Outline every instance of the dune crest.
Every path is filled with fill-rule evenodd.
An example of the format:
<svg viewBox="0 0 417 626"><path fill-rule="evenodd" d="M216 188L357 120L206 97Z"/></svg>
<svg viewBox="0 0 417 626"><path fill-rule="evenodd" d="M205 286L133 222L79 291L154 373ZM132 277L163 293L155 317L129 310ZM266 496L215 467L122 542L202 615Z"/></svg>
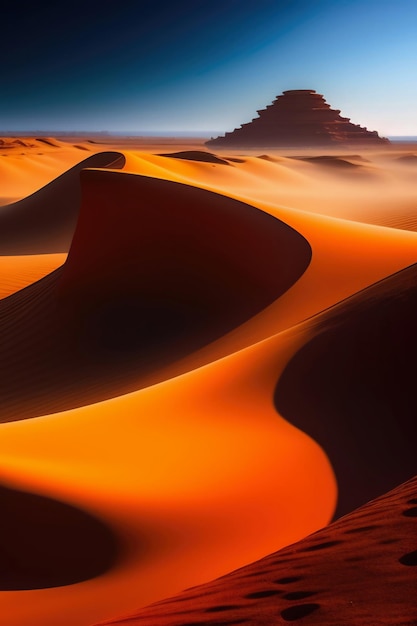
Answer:
<svg viewBox="0 0 417 626"><path fill-rule="evenodd" d="M67 258L67 254L44 254L40 255L0 256L0 299L4 298L28 286L44 277L52 272L63 264Z"/></svg>
<svg viewBox="0 0 417 626"><path fill-rule="evenodd" d="M417 313L417 265L413 265L367 288L319 315L311 320L311 339L291 360L282 374L275 392L275 405L283 417L308 434L326 450L334 467L339 487L339 501L336 515L341 516L417 473L417 431L415 387L413 363L417 349L417 335L415 321Z"/></svg>
<svg viewBox="0 0 417 626"><path fill-rule="evenodd" d="M68 252L77 220L81 195L79 181L79 174L82 169L88 167L124 167L124 156L117 152L102 152L89 157L66 172L38 191L20 201L2 207L0 213L0 255L31 255L51 253L64 253Z"/></svg>
<svg viewBox="0 0 417 626"><path fill-rule="evenodd" d="M167 153L159 154L159 156L195 161L227 165L230 165L227 160L220 158L216 155L210 152L200 151L180 151L182 152Z"/></svg>
<svg viewBox="0 0 417 626"><path fill-rule="evenodd" d="M297 281L309 264L311 251L305 239L281 221L246 204L203 190L167 181L111 171L89 170L83 172L83 204L67 261L62 268L4 302L0 307L1 330L5 339L0 359L5 363L13 353L13 366L7 368L0 384L4 398L0 411L0 421L6 421L60 411L132 391L141 386L140 377L152 373L211 342L244 322L277 299ZM34 348L29 359L25 353L24 340Z"/></svg>
<svg viewBox="0 0 417 626"><path fill-rule="evenodd" d="M298 332L289 332L193 371L127 395L62 413L3 425L0 446L3 474L24 489L64 497L75 506L88 509L113 530L126 549L121 561L108 576L86 582L81 589L51 590L48 597L30 615L33 626L80 625L122 613L228 572L298 539L328 523L334 511L336 487L332 470L325 454L315 442L280 417L273 406L273 390L280 372L303 339ZM11 626L26 622L30 606L18 610L20 618L10 622ZM11 597L3 606L7 616L16 606Z"/></svg>

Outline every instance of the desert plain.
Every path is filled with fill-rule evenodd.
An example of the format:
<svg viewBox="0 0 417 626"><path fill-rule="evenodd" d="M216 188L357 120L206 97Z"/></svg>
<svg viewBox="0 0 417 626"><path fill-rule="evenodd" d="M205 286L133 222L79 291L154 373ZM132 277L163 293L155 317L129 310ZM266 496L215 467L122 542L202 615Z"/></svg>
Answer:
<svg viewBox="0 0 417 626"><path fill-rule="evenodd" d="M417 436L415 382L417 287L417 145L403 142L371 147L210 150L200 138L90 137L6 137L0 140L0 312L1 346L0 451L2 520L0 582L0 626L94 626L102 623L159 626L306 624L416 626L417 551L416 512ZM196 589L168 601L190 586Z"/></svg>

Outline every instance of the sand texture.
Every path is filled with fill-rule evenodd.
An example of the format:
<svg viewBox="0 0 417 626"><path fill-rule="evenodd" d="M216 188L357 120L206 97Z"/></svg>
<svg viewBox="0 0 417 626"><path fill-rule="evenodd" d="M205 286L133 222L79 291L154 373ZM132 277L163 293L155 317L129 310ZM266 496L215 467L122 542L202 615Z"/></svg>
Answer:
<svg viewBox="0 0 417 626"><path fill-rule="evenodd" d="M105 624L118 624L164 626L207 626L237 624L260 626L292 622L325 626L338 626L345 624L386 626L414 626L417 618L415 599L417 554L415 540L417 509L417 477L358 509L325 528L290 546L217 580L189 590L175 597L165 600L124 619L110 621Z"/></svg>
<svg viewBox="0 0 417 626"><path fill-rule="evenodd" d="M248 150L204 145L204 139L90 137L0 139L0 496L3 532L0 538L0 624L6 626L94 626L99 623L180 626L246 624L265 626L288 623L375 626L415 626L416 505L417 431L414 371L417 301L417 146L370 141L368 146Z"/></svg>

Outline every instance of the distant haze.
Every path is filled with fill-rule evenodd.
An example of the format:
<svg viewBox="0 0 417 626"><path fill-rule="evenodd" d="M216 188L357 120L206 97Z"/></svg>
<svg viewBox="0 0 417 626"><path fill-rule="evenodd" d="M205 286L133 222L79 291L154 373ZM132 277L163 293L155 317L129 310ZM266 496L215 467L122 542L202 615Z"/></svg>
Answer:
<svg viewBox="0 0 417 626"><path fill-rule="evenodd" d="M128 134L203 134L209 136L231 130L257 116L256 110L264 107L285 89L311 88L323 94L329 104L351 120L385 136L417 134L417 83L415 79L417 8L416 0L324 0L270 0L184 1L164 3L127 1L120 3L75 0L69 4L47 2L25 8L24 3L9 3L2 16L3 62L1 72L0 128L6 131L49 129L53 131L115 131Z"/></svg>

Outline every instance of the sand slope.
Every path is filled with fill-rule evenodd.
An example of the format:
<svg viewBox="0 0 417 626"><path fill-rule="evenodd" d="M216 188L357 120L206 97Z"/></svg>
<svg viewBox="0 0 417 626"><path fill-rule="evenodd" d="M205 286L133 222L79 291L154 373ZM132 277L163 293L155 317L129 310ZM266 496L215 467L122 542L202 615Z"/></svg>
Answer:
<svg viewBox="0 0 417 626"><path fill-rule="evenodd" d="M224 626L235 624L266 626L291 622L314 624L321 626L352 624L356 626L413 626L416 622L415 590L417 583L415 539L417 508L417 477L299 542L215 581L188 591L143 610L134 615L104 623L155 626Z"/></svg>
<svg viewBox="0 0 417 626"><path fill-rule="evenodd" d="M417 473L417 403L415 392L413 361L417 348L417 334L415 322L417 311L417 266L413 265L351 297L312 320L312 339L293 357L280 378L275 393L275 403L280 414L296 426L313 437L328 453L337 477L339 492L338 516L347 512Z"/></svg>
<svg viewBox="0 0 417 626"><path fill-rule="evenodd" d="M0 212L0 255L9 255L59 253L64 253L68 251L74 231L78 215L80 198L79 176L81 169L88 167L122 167L125 159L119 152L104 152L89 157L76 165L53 181L28 197L3 207Z"/></svg>
<svg viewBox="0 0 417 626"><path fill-rule="evenodd" d="M195 151L183 151L181 158L169 153L156 155L133 151L126 153L127 170L152 166L156 175L167 177L175 176L185 182L207 185L230 194L235 194L249 202L263 201L280 206L285 206L313 213L406 230L417 230L416 215L417 192L415 184L415 155L391 147L384 151L364 151L360 154L348 152L323 151L318 153L310 150L272 151L268 154L232 152L214 154ZM230 167L225 167L220 161L227 162Z"/></svg>
<svg viewBox="0 0 417 626"><path fill-rule="evenodd" d="M43 254L40 255L0 256L0 298L6 297L39 280L59 267L66 261L67 254Z"/></svg>
<svg viewBox="0 0 417 626"><path fill-rule="evenodd" d="M85 147L104 160L121 146L72 141L71 145L48 138L6 148L0 171L7 173L4 197L20 197L16 172L27 173L34 190L61 174L60 167L76 153L80 172L59 179L0 213L10 231L0 263L5 272L0 310L1 420L0 463L6 532L0 539L0 552L7 557L0 607L6 626L87 626L123 614L234 570L299 540L329 523L339 500L339 515L414 474L415 429L412 373L403 355L414 355L415 265L417 261L417 233L401 229L401 221L415 206L415 166L410 149L358 154L290 153L213 155L199 145L168 142L142 147L126 140L123 171L97 169L101 161L78 162ZM232 573L232 590L222 591L209 605L197 592L187 616L163 603L145 613L140 624L205 624L299 622L338 625L354 610L355 623L369 625L369 600L382 624L412 624L409 598L415 548L409 538L415 506L414 482L396 494L306 540L305 551L291 546L245 577ZM76 227L63 227L65 214L75 221L81 173L82 203ZM59 242L66 254L21 254L55 249ZM390 588L374 584L379 570ZM379 520L358 525L362 515ZM57 198L68 208L56 213ZM392 218L394 229L379 225ZM348 519L348 531L336 530ZM368 553L372 567L362 559Z"/></svg>
<svg viewBox="0 0 417 626"><path fill-rule="evenodd" d="M3 475L14 489L30 491L65 501L99 519L113 532L123 548L116 567L103 576L72 587L39 591L37 607L16 604L15 595L2 596L3 610L11 626L30 620L33 626L86 624L128 611L229 571L298 539L326 524L332 518L336 496L334 477L326 455L317 444L280 417L273 406L273 390L281 371L300 344L299 334L289 332L199 369L134 393L59 414L2 425L0 448Z"/></svg>
<svg viewBox="0 0 417 626"><path fill-rule="evenodd" d="M38 190L75 165L84 157L80 149L72 144L48 137L31 138L18 138L8 137L0 139L0 205L8 204L14 200L22 199ZM87 144L82 148L95 153L95 149ZM99 145L97 150L101 151Z"/></svg>
<svg viewBox="0 0 417 626"><path fill-rule="evenodd" d="M311 254L309 245L303 237L275 218L245 204L199 189L161 180L98 170L83 173L83 206L68 258L62 269L0 304L0 331L4 337L0 361L4 372L0 385L3 400L0 411L0 420L20 419L68 409L130 391L141 386L138 377L149 374L210 342L251 317L274 301L295 282L308 266Z"/></svg>

